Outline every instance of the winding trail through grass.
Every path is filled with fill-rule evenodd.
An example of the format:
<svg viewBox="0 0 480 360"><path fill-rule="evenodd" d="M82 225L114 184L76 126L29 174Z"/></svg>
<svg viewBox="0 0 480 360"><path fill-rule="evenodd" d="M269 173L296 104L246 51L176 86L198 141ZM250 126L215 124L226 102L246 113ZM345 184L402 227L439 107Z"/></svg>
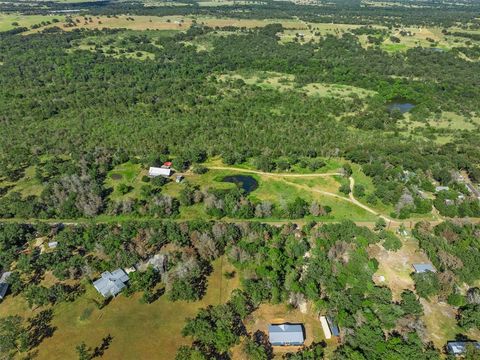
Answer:
<svg viewBox="0 0 480 360"><path fill-rule="evenodd" d="M210 166L209 169L216 170L223 170L236 171L240 172L251 173L266 176L282 178L285 177L321 177L338 176L342 176L343 174L339 172L322 173L306 174L302 174L280 173L274 173L266 172L255 170L230 167L214 166Z"/></svg>

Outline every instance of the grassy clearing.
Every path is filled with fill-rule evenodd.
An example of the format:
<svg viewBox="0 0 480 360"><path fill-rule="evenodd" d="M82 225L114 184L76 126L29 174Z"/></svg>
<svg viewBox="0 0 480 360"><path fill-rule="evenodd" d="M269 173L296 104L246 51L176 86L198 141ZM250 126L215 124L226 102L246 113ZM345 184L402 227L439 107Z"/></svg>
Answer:
<svg viewBox="0 0 480 360"><path fill-rule="evenodd" d="M57 19L64 22L65 16L59 15L34 15L12 14L0 13L0 31L5 31L10 30L17 27L11 24L17 22L19 27L25 27L29 28L33 25L48 21L52 21L53 19Z"/></svg>
<svg viewBox="0 0 480 360"><path fill-rule="evenodd" d="M72 303L62 303L54 308L55 314L53 324L57 329L52 337L45 340L39 347L37 359L54 360L72 359L76 358L75 347L84 340L89 347L99 346L102 338L110 334L114 339L102 359L136 359L140 353L144 359L173 359L177 348L183 344L188 344L189 340L182 337L181 332L186 318L195 316L199 308L224 303L229 297L232 290L239 287L239 281L238 276L230 280L225 279L223 272L233 270L232 266L222 259L217 259L214 263L214 271L209 277L207 294L201 301L192 303L182 302L169 302L164 295L153 304L143 304L139 303L140 293L128 298L122 295L116 298L102 310L98 309L92 300L99 296L90 284L87 293ZM38 311L31 311L23 299L7 297L0 308L0 316L19 314L26 317L31 316Z"/></svg>
<svg viewBox="0 0 480 360"><path fill-rule="evenodd" d="M192 24L196 23L212 27L223 27L230 26L250 28L263 27L268 24L281 22L284 27L296 29L306 27L303 22L295 20L283 20L267 19L263 20L247 19L220 18L208 17L181 16L131 16L121 15L117 16L106 16L92 17L92 21L85 21L85 18L81 16L73 17L74 22L78 25L74 27L67 27L65 23L56 24L61 28L67 31L79 28L95 29L110 28L123 28L133 30L187 30Z"/></svg>
<svg viewBox="0 0 480 360"><path fill-rule="evenodd" d="M116 167L108 173L105 183L106 188L113 189L109 197L113 200L119 200L127 198L139 198L141 186L146 184L142 182L142 177L147 174L147 170L141 168L141 164L134 164L129 162ZM121 194L118 189L121 183L130 187L131 187L131 191L126 194Z"/></svg>
<svg viewBox="0 0 480 360"><path fill-rule="evenodd" d="M216 77L220 81L228 81L243 80L246 84L259 86L266 89L273 89L281 91L287 91L296 90L310 96L331 97L351 97L356 96L363 98L375 95L376 92L361 88L347 85L322 83L310 83L300 88L295 82L295 78L293 75L273 72L262 72L258 71L252 72L245 72L222 74Z"/></svg>
<svg viewBox="0 0 480 360"><path fill-rule="evenodd" d="M31 166L27 168L26 167L24 176L16 182L0 181L0 188L5 187L11 187L9 192L19 192L23 197L32 196L40 196L40 195L44 189L44 185L37 179L35 177L36 166Z"/></svg>

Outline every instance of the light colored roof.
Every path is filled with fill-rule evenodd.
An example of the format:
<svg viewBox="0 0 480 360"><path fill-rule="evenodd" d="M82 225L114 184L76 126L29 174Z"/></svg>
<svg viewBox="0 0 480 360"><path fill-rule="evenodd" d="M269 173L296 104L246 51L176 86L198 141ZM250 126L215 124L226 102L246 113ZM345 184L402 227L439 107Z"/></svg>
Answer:
<svg viewBox="0 0 480 360"><path fill-rule="evenodd" d="M325 339L330 339L332 336L331 332L329 327L325 316L321 316L320 318L320 322L325 336Z"/></svg>
<svg viewBox="0 0 480 360"><path fill-rule="evenodd" d="M54 241L53 242L49 242L48 245L49 248L56 248L58 246L58 242Z"/></svg>
<svg viewBox="0 0 480 360"><path fill-rule="evenodd" d="M426 263L424 264L413 264L413 266L415 270L416 273L424 273L427 271L436 272L435 268L430 264Z"/></svg>
<svg viewBox="0 0 480 360"><path fill-rule="evenodd" d="M298 324L293 325L291 324L280 324L278 325L270 325L268 331L269 329L269 340L272 345L299 345L303 344L304 340L303 326Z"/></svg>
<svg viewBox="0 0 480 360"><path fill-rule="evenodd" d="M460 341L456 342L452 341L447 343L447 349L451 354L458 355L463 354L466 350L468 344L471 344L480 350L480 342L462 342Z"/></svg>
<svg viewBox="0 0 480 360"><path fill-rule="evenodd" d="M9 278L12 273L13 272L4 272L0 278L0 283L6 283L8 278Z"/></svg>
<svg viewBox="0 0 480 360"><path fill-rule="evenodd" d="M444 191L448 191L449 189L449 187L447 186L437 186L435 189L436 192Z"/></svg>
<svg viewBox="0 0 480 360"><path fill-rule="evenodd" d="M149 176L155 177L158 176L170 176L172 172L172 170L168 168L150 167L149 170Z"/></svg>
<svg viewBox="0 0 480 360"><path fill-rule="evenodd" d="M117 269L112 272L107 271L101 274L101 278L92 283L99 293L101 293L105 297L114 296L118 294L126 285L124 284L130 279L123 269Z"/></svg>

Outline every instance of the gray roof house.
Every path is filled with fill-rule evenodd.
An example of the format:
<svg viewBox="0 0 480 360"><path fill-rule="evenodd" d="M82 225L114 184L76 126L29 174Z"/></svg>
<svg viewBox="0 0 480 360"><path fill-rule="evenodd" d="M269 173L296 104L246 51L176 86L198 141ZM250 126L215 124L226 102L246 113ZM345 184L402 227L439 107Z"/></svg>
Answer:
<svg viewBox="0 0 480 360"><path fill-rule="evenodd" d="M268 329L269 333L269 340L272 346L298 346L303 345L305 339L303 325L299 324L289 324L285 323L287 324L270 325Z"/></svg>
<svg viewBox="0 0 480 360"><path fill-rule="evenodd" d="M467 346L469 343L477 349L480 350L480 342L475 342L455 341L448 341L446 347L448 352L453 355L461 355L466 352Z"/></svg>
<svg viewBox="0 0 480 360"><path fill-rule="evenodd" d="M413 264L413 267L416 273L424 273L428 271L432 272L436 272L435 268L430 264L427 263L423 264Z"/></svg>
<svg viewBox="0 0 480 360"><path fill-rule="evenodd" d="M96 289L102 296L106 297L115 296L119 293L125 288L129 278L125 271L121 269L117 269L112 272L107 271L101 274L101 278L100 278L92 283Z"/></svg>
<svg viewBox="0 0 480 360"><path fill-rule="evenodd" d="M0 300L3 300L7 292L9 287L9 283L7 281L8 278L11 274L11 272L4 272L0 278Z"/></svg>

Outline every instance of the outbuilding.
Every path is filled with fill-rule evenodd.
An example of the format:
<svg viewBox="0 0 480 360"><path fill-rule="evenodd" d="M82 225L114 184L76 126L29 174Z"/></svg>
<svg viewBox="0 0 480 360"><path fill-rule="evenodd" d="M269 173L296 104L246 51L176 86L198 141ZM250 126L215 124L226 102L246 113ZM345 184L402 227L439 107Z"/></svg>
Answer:
<svg viewBox="0 0 480 360"><path fill-rule="evenodd" d="M125 271L121 269L117 269L112 272L107 271L101 274L101 278L92 283L96 289L103 297L107 298L111 296L115 296L119 293L125 288L129 278Z"/></svg>
<svg viewBox="0 0 480 360"><path fill-rule="evenodd" d="M469 342L463 341L449 341L451 342L447 342L447 346L446 346L448 353L457 356L461 355L465 353L469 345L474 347L479 350L480 350L480 342L476 342L470 341Z"/></svg>
<svg viewBox="0 0 480 360"><path fill-rule="evenodd" d="M305 340L304 331L303 325L299 324L291 324L285 323L283 324L274 324L270 325L268 329L269 333L269 340L272 346L302 346Z"/></svg>
<svg viewBox="0 0 480 360"><path fill-rule="evenodd" d="M428 271L432 272L436 272L435 267L434 269L433 265L426 263L421 263L419 264L413 264L413 267L415 271L415 273L424 273Z"/></svg>
<svg viewBox="0 0 480 360"><path fill-rule="evenodd" d="M167 177L171 176L172 172L173 171L169 168L159 167L150 167L149 170L149 176L151 177L155 177L162 176Z"/></svg>
<svg viewBox="0 0 480 360"><path fill-rule="evenodd" d="M9 287L9 283L7 281L9 277L11 274L11 272L4 272L0 278L0 300L3 300L7 293Z"/></svg>

